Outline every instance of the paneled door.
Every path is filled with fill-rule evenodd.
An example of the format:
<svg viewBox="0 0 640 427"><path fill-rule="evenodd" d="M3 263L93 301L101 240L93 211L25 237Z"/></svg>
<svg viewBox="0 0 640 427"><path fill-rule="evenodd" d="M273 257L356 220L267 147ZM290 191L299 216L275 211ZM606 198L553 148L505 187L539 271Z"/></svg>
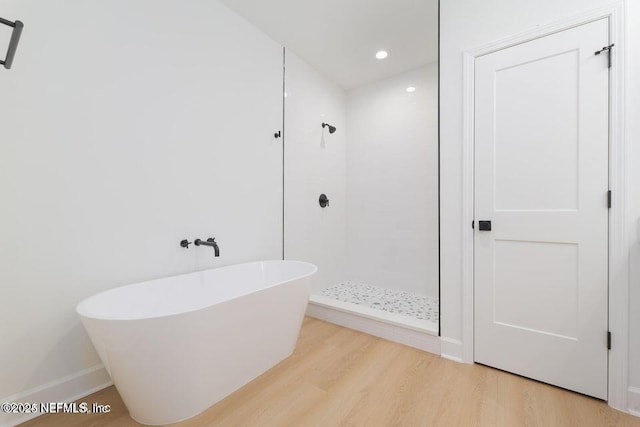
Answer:
<svg viewBox="0 0 640 427"><path fill-rule="evenodd" d="M475 336L474 357L477 362L599 398L607 399L608 189L608 148L609 52L594 53L609 44L609 20L602 19L479 57L475 63L475 175L474 288Z"/></svg>

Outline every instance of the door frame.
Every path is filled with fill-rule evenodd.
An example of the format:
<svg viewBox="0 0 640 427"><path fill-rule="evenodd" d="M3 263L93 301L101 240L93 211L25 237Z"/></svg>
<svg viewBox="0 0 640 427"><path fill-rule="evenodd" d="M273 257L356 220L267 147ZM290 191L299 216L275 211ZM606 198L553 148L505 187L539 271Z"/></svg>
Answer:
<svg viewBox="0 0 640 427"><path fill-rule="evenodd" d="M625 138L624 101L625 42L624 37L624 2L619 2L527 31L464 52L463 65L463 126L462 169L462 362L474 364L474 231L471 225L474 218L475 173L474 156L475 99L474 95L475 59L487 54L604 18L609 19L610 41L615 44L610 74L609 115L609 177L610 189L613 193L612 204L609 214L608 307L608 322L612 337L612 347L608 355L608 405L628 413L628 355L629 311L628 303L629 289L629 253L626 212L627 186L627 142Z"/></svg>

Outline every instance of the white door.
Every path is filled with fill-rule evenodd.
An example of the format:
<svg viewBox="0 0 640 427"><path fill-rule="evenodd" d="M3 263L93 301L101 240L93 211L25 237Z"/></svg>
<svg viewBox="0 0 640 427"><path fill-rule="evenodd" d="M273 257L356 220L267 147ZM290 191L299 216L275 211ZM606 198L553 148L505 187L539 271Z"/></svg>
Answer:
<svg viewBox="0 0 640 427"><path fill-rule="evenodd" d="M608 54L594 55L596 51L609 44L609 21L602 19L477 58L475 64L475 254L474 258L475 360L480 363L603 399L607 397L608 194ZM481 230L489 225L479 221L491 221L491 230Z"/></svg>

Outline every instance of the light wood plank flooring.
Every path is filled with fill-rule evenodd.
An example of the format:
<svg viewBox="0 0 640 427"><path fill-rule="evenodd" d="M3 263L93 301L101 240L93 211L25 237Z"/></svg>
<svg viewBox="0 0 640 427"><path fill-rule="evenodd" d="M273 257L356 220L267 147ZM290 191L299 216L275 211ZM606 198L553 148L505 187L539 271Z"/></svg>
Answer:
<svg viewBox="0 0 640 427"><path fill-rule="evenodd" d="M445 360L437 356L311 318L306 317L295 353L288 359L198 416L174 425L182 427L205 426L319 426L323 427L342 426L602 426L640 426L640 419L611 409L604 402L480 365L465 365ZM111 404L112 412L108 414L49 414L30 421L23 426L139 426L128 415L127 410L113 386L79 400L89 403Z"/></svg>

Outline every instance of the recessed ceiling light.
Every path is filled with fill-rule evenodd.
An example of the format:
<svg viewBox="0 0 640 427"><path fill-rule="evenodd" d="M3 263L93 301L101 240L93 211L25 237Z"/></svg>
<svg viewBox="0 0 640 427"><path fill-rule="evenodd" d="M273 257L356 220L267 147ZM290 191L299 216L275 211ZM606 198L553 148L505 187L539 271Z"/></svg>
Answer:
<svg viewBox="0 0 640 427"><path fill-rule="evenodd" d="M377 59L384 59L388 56L388 52L383 50L379 51L375 55Z"/></svg>
<svg viewBox="0 0 640 427"><path fill-rule="evenodd" d="M406 92L411 93L416 91L416 88L412 86L406 88Z"/></svg>

